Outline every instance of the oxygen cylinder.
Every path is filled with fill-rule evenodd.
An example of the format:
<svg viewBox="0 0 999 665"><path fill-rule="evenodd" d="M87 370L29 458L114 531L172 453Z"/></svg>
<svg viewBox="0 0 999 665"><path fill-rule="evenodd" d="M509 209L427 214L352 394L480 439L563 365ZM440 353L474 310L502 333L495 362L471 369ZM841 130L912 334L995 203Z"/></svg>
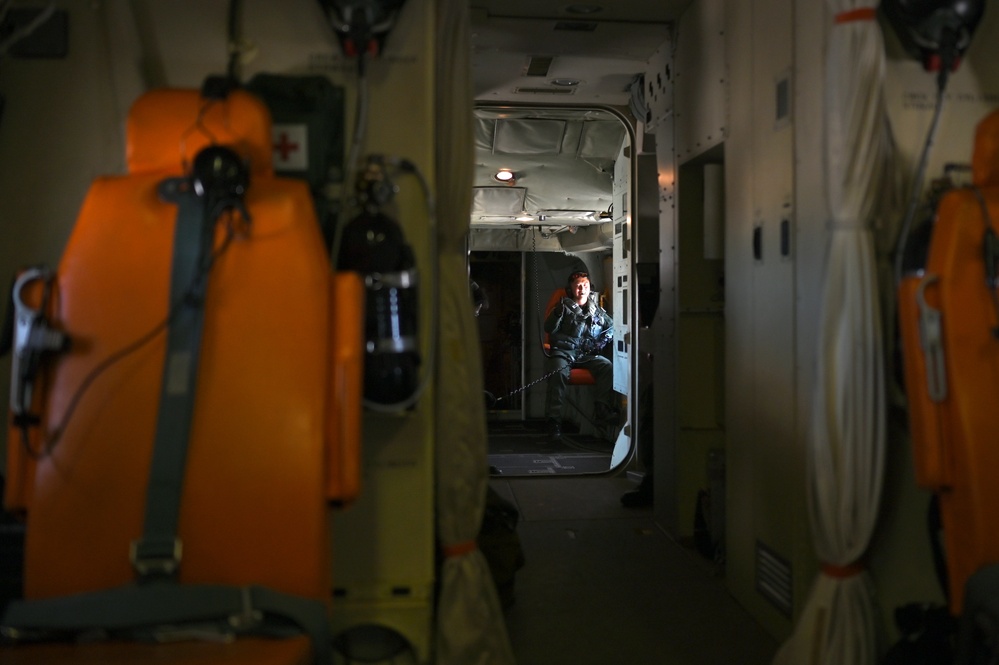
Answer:
<svg viewBox="0 0 999 665"><path fill-rule="evenodd" d="M418 309L417 274L413 250L405 241L401 228L395 220L381 212L366 211L352 220L344 229L338 265L343 270L356 271L364 277L366 292L366 312L365 331L366 341L364 395L367 400L383 404L399 403L412 395L417 387L420 358L418 351Z"/></svg>

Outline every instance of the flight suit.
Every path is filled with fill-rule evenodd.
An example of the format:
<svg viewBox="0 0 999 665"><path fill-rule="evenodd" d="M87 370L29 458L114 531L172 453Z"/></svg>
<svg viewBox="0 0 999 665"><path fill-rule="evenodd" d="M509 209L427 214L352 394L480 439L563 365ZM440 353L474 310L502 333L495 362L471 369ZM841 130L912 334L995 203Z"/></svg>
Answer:
<svg viewBox="0 0 999 665"><path fill-rule="evenodd" d="M551 349L546 360L546 373L549 373L545 411L549 437L555 439L560 438L565 394L571 368L580 367L590 371L596 383L594 399L598 427L603 430L614 424L616 420L612 397L613 368L610 360L600 355L600 351L613 336L613 320L597 303L595 295L591 295L585 306L581 306L569 297L564 297L551 311L545 321L544 329L549 335Z"/></svg>

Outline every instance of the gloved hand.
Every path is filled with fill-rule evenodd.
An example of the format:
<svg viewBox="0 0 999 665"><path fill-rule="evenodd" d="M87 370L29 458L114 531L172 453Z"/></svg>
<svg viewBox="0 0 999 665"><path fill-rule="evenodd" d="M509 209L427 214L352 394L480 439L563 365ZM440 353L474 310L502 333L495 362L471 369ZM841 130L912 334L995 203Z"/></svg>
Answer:
<svg viewBox="0 0 999 665"><path fill-rule="evenodd" d="M613 337L612 333L606 332L595 338L591 337L584 337L579 340L579 350L585 354L595 354L602 350Z"/></svg>

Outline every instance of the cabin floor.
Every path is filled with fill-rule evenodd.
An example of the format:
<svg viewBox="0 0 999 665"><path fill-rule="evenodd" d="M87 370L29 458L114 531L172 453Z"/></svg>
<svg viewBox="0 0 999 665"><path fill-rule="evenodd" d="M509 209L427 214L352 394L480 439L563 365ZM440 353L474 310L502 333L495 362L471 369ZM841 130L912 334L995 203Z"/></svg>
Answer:
<svg viewBox="0 0 999 665"><path fill-rule="evenodd" d="M717 566L692 549L677 543L655 524L651 508L622 507L620 496L636 485L626 477L556 475L547 477L491 478L491 488L520 512L516 528L525 564L517 571L506 611L507 629L517 663L555 665L758 665L771 663L779 645L728 593Z"/></svg>
<svg viewBox="0 0 999 665"><path fill-rule="evenodd" d="M544 419L522 421L490 421L488 458L491 476L523 476L598 473L607 470L610 466L614 447L613 443L590 432L580 431L579 426L567 421L563 422L563 436L558 443L548 443Z"/></svg>

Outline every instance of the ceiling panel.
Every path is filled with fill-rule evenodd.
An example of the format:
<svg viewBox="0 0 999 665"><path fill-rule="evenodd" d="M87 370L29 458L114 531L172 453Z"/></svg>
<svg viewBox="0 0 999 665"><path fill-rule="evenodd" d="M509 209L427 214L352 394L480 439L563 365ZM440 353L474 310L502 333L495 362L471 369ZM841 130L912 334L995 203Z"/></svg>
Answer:
<svg viewBox="0 0 999 665"><path fill-rule="evenodd" d="M481 13L473 17L472 30L474 94L477 99L487 101L519 101L531 103L573 103L627 105L630 85L643 70L649 59L670 36L667 23L635 23L596 21L585 21L587 29L566 28L565 22L551 19L496 18ZM546 67L537 67L538 62L545 62Z"/></svg>

